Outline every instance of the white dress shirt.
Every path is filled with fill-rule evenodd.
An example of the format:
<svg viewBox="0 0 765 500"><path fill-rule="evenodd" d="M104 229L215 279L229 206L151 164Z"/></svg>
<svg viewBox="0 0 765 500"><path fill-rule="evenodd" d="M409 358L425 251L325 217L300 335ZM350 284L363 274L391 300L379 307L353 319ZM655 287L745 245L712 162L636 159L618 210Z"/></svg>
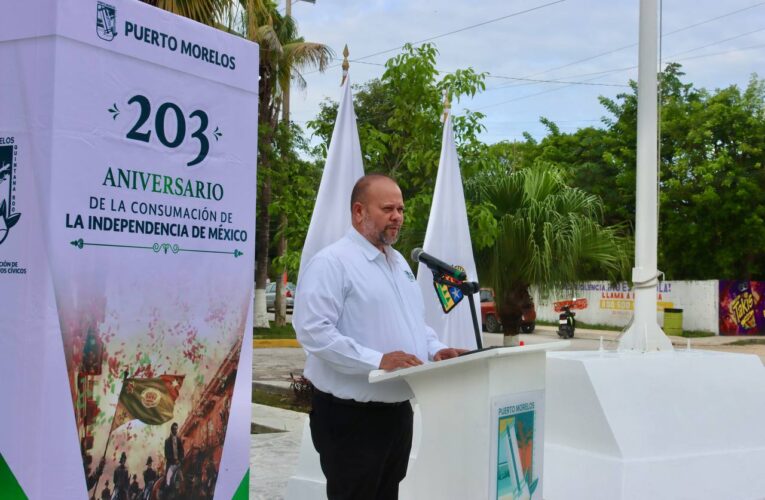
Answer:
<svg viewBox="0 0 765 500"><path fill-rule="evenodd" d="M379 368L383 354L399 350L415 355L425 363L446 346L439 341L435 332L425 323L423 298L413 273L403 256L389 245L383 253L352 227L343 238L316 254L301 272L294 305L293 324L299 340L307 355L304 375L320 390L344 399L353 399L357 401L400 402L414 397L404 380L373 384L368 383L369 372Z"/></svg>

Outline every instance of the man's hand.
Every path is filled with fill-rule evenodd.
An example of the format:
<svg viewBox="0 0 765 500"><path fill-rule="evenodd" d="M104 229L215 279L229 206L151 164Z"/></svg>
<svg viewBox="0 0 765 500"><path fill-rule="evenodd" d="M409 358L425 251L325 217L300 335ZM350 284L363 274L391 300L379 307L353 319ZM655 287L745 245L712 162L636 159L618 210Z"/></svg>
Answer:
<svg viewBox="0 0 765 500"><path fill-rule="evenodd" d="M467 349L447 348L441 350L437 352L433 359L436 361L439 361L453 358L458 356L462 353L467 352Z"/></svg>
<svg viewBox="0 0 765 500"><path fill-rule="evenodd" d="M422 361L415 356L401 351L396 351L384 354L381 360L379 368L386 371L390 371L402 368L406 368L415 366L422 365Z"/></svg>

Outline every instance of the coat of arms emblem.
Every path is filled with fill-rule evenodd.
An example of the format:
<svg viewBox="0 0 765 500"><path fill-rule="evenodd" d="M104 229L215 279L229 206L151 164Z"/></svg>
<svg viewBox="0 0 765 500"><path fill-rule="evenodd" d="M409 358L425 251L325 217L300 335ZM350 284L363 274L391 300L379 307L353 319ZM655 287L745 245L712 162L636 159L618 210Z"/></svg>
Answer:
<svg viewBox="0 0 765 500"><path fill-rule="evenodd" d="M100 1L97 4L97 18L96 20L97 34L102 40L111 41L117 35L116 8L113 6Z"/></svg>

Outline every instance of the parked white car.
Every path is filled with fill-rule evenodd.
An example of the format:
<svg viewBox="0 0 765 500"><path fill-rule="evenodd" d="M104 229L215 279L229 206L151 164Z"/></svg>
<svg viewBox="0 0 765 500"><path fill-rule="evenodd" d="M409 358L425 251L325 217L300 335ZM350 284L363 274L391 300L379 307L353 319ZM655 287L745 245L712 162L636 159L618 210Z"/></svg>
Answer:
<svg viewBox="0 0 765 500"><path fill-rule="evenodd" d="M267 284L265 289L267 310L270 312L274 310L275 306L276 286L275 281ZM285 295L286 299L286 307L289 311L293 309L295 292L296 288L294 284L289 281L286 285Z"/></svg>

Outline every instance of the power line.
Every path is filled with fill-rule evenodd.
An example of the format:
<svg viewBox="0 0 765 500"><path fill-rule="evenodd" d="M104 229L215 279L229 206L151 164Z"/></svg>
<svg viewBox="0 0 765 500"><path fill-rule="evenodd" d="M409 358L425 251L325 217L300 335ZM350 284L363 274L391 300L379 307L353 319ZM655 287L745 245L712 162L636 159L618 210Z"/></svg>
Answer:
<svg viewBox="0 0 765 500"><path fill-rule="evenodd" d="M675 57L692 52L713 46L722 43L736 39L741 38L748 35L763 31L765 31L765 28L758 29L741 34L712 42L708 44L680 52L668 57Z"/></svg>
<svg viewBox="0 0 765 500"><path fill-rule="evenodd" d="M755 30L723 39L667 56L664 60L674 59L681 55L736 39L758 32L765 30L765 27ZM599 71L595 72L583 73L561 77L568 79L599 75L603 75L625 71L637 68L637 64L626 67ZM522 84L517 84L500 86L487 89L487 91L518 87L534 84L532 83L526 83ZM685 60L711 56L717 54L708 54L700 56L678 59L679 60ZM750 46L722 53L721 54L745 50L749 50ZM543 81L545 83L555 83L561 80ZM760 46L756 45L750 48L756 48Z"/></svg>
<svg viewBox="0 0 765 500"><path fill-rule="evenodd" d="M554 88L532 94L530 94L476 108L475 110L478 111L508 103L526 99L540 95L565 89L573 85L568 84L561 87ZM765 47L765 44L754 45L721 52L681 58L678 61L688 60L725 55L732 53L745 51ZM601 77L602 75L634 69L639 66L635 65L633 66L603 71L592 73L575 75L571 77L579 77L591 75L598 75L589 80L594 80ZM675 56L667 56L667 60L675 57Z"/></svg>
<svg viewBox="0 0 765 500"><path fill-rule="evenodd" d="M583 81L559 80L545 80L487 74L488 77L512 80L522 80L530 83L527 83L503 87L496 87L490 90L542 83L551 83L562 84L563 86L550 89L535 93L522 96L476 108L475 111L478 111L509 103L518 101L561 90L576 85L602 86L617 87L630 87L625 84L601 83L592 83L592 81L597 79L604 75L614 73L636 69L637 65L569 76L568 78L576 78L590 76L594 77ZM666 60L673 59L679 55L687 53L745 36L753 33L765 30L765 28L756 30L713 42L709 44L668 56ZM731 53L755 49L765 46L765 44L760 44L717 53L706 54L678 59L679 60L687 60L724 55ZM354 60L353 62L378 66L386 66L383 64ZM436 70L440 73L445 73L444 71Z"/></svg>
<svg viewBox="0 0 765 500"><path fill-rule="evenodd" d="M722 55L726 55L731 53L740 52L761 48L765 47L765 44L759 44L755 45L744 47L722 52L705 54L699 55L697 56L685 57L678 60L690 60L709 57L713 57Z"/></svg>
<svg viewBox="0 0 765 500"><path fill-rule="evenodd" d="M578 64L637 45L635 43L582 59L573 62L524 77L514 77L499 75L487 74L487 77L508 80L524 81L524 83L495 87L486 90L493 90L545 83L555 83L563 86L510 99L478 108L477 111L545 94L576 85L615 87L629 87L629 85L612 83L592 83L602 75L635 69L638 65L601 71L568 76L566 80L556 79L535 79L531 77ZM558 0L553 2L455 30L418 41L413 44L418 44L515 16L566 1ZM755 4L710 18L663 34L662 38L764 5L764 1ZM691 52L719 44L765 30L761 28L681 52L667 57L669 59ZM402 46L390 49L351 60L350 62L383 67L386 64L369 62L362 60L403 48ZM762 47L764 45L756 45L724 52L684 58L678 60L687 60L715 56ZM582 81L574 81L569 79L594 75L594 78ZM440 74L446 72L439 70L435 70ZM335 64L329 68L340 66Z"/></svg>
<svg viewBox="0 0 765 500"><path fill-rule="evenodd" d="M475 111L479 111L505 104L521 100L557 91L573 86L573 84L567 84L560 87L549 89L532 94L521 96L507 100L495 103L480 107L475 109ZM591 79L592 80L599 78L599 76Z"/></svg>
<svg viewBox="0 0 765 500"><path fill-rule="evenodd" d="M693 24L688 25L666 33L662 34L661 37L669 36L727 17L764 5L765 1L722 14ZM575 61L540 72L535 73L526 76L532 77L540 75L582 63L629 48L637 46L639 43L633 43Z"/></svg>
<svg viewBox="0 0 765 500"><path fill-rule="evenodd" d="M519 124L540 123L539 119L535 120L524 120L520 121L506 120L498 120L496 121L488 119L487 118L486 122L496 124ZM602 122L602 119L568 119L564 120L550 119L550 121L555 123L556 125L562 123Z"/></svg>
<svg viewBox="0 0 765 500"><path fill-rule="evenodd" d="M517 80L529 82L529 84L546 83L554 83L578 85L604 86L613 87L629 87L625 84L613 83L592 83L585 81L574 81L554 80L534 79L519 77L515 77L491 74L487 72L486 75L487 78L493 78L505 80ZM387 65L381 63L376 63L358 60L349 59L349 62L384 67ZM447 71L435 69L440 74L447 74ZM342 58L334 58L334 60L342 61Z"/></svg>
<svg viewBox="0 0 765 500"><path fill-rule="evenodd" d="M531 82L527 84L546 83L554 83L576 85L606 86L611 87L628 87L630 85L614 83L593 83L586 81L571 81L552 79L553 80L537 79L518 77L513 77L487 74L487 77L509 80L515 80Z"/></svg>
<svg viewBox="0 0 765 500"><path fill-rule="evenodd" d="M565 0L555 0L555 1L506 15L490 19L486 21L454 30L417 41L411 43L411 45L416 45L475 28L534 11L560 3L567 1ZM387 53L399 50L405 46L403 45L388 49L354 59L356 63L364 59L366 59ZM327 69L331 69L340 66L339 64L328 67ZM305 74L317 73L318 69Z"/></svg>
<svg viewBox="0 0 765 500"><path fill-rule="evenodd" d="M699 26L755 8L765 5L765 1L732 11L695 23L671 31L663 34L662 37L670 36ZM637 42L604 52L597 54L562 65L539 72L525 75L530 78L568 67L576 65L618 52L625 49L637 46ZM521 85L505 85L492 88L487 90L494 90L513 87Z"/></svg>
<svg viewBox="0 0 765 500"><path fill-rule="evenodd" d="M567 0L556 0L551 2L503 16L495 18L479 23L461 28L448 32L410 43L416 45L458 33L513 17L534 11L566 1ZM359 58L360 59L365 59L384 54L390 52L399 50L404 47L403 45L378 52Z"/></svg>

